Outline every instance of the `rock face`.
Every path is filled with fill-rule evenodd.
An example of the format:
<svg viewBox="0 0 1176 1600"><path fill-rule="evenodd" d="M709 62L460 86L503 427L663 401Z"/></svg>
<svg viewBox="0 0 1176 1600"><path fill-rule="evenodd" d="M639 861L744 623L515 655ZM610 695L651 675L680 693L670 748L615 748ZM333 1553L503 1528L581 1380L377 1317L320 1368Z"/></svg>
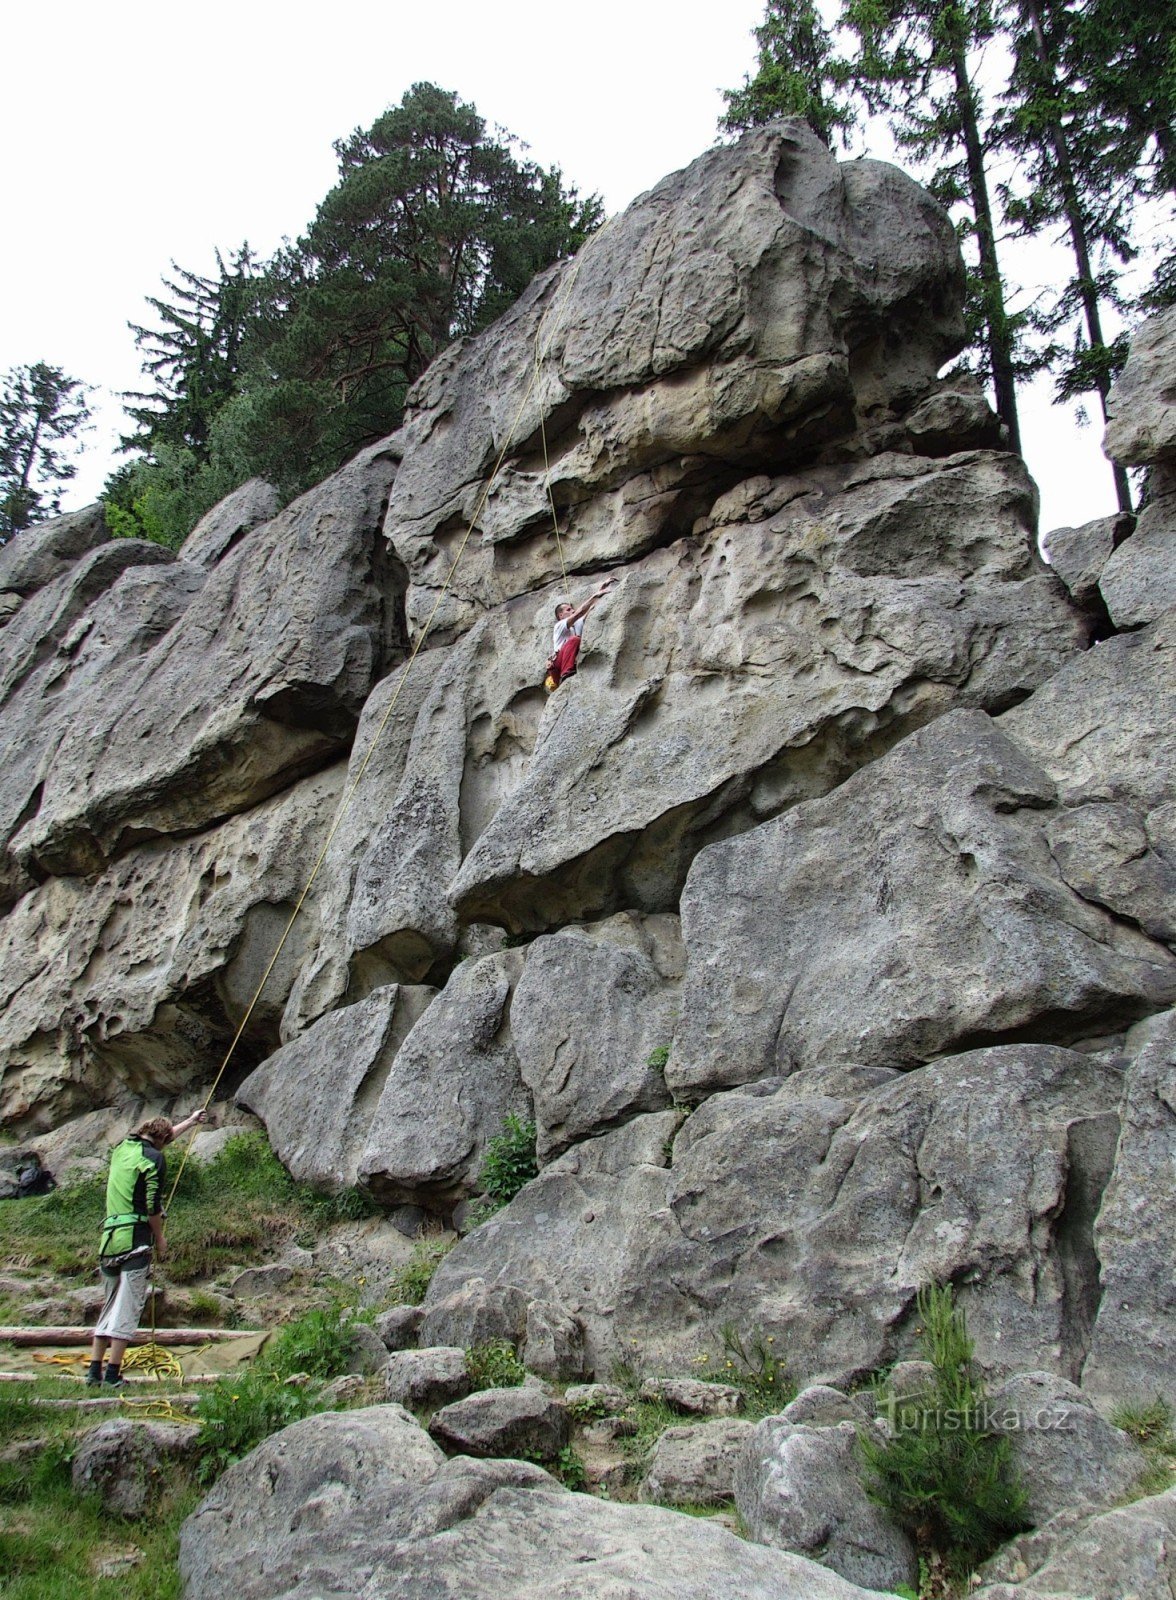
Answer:
<svg viewBox="0 0 1176 1600"><path fill-rule="evenodd" d="M1142 329L1113 405L1109 448L1152 469L1144 514L1058 540L1055 572L1037 559L1035 490L979 392L935 375L962 343L960 258L945 214L893 168L835 160L802 125L786 122L704 155L539 278L495 327L442 353L414 390L403 428L285 510L256 482L213 510L179 555L106 537L94 512L21 535L0 557L0 1117L44 1162L93 1160L123 1109L207 1090L320 855L322 866L224 1078L301 1180L373 1195L392 1215L339 1230L317 1258L343 1272L398 1270L420 1229L461 1227L419 1313L386 1322L387 1372L387 1396L435 1406L465 1394L465 1345L503 1337L546 1377L604 1377L621 1357L659 1381L718 1356L727 1322L803 1380L850 1383L915 1354L918 1291L950 1281L993 1387L1019 1373L1080 1387L1081 1422L1173 1389L1173 1017L1176 1004L1176 607L1170 555L1176 522L1175 324L1168 313ZM244 1517L275 1518L272 1566L230 1557L228 1499L199 1514L186 1543L191 1594L256 1582L256 1594L430 1593L429 1563L492 1574L502 1593L612 1592L848 1593L838 1576L645 1510L581 1504L529 1469L424 1458L355 1511L359 1462L394 1457L409 1436L391 1411L324 1457L328 1464ZM539 1175L480 1223L485 1152L509 1115L536 1124ZM618 580L588 619L578 673L548 698L540 686L556 602L609 574ZM814 1390L786 1424L820 1456L865 1420L856 1401ZM803 1498L803 1547L817 1554L842 1538Z"/></svg>
<svg viewBox="0 0 1176 1600"><path fill-rule="evenodd" d="M736 1505L752 1539L808 1556L868 1589L888 1590L918 1581L918 1561L913 1544L868 1497L860 1481L858 1426L849 1421L814 1427L773 1416L758 1424L734 1475Z"/></svg>
<svg viewBox="0 0 1176 1600"><path fill-rule="evenodd" d="M1136 332L1127 365L1108 398L1108 426L1104 443L1105 452L1123 464L1149 466L1148 501L1132 537L1115 550L1104 566L1098 584L1115 625L1124 629L1151 622L1176 605L1176 574L1173 553L1176 541L1176 313L1171 308L1145 321Z"/></svg>
<svg viewBox="0 0 1176 1600"><path fill-rule="evenodd" d="M1038 1532L1015 1541L980 1569L984 1582L974 1592L979 1600L1037 1600L1038 1596L1060 1600L1166 1600L1176 1582L1176 1488L1165 1493L1097 1516L1060 1518Z"/></svg>
<svg viewBox="0 0 1176 1600"><path fill-rule="evenodd" d="M442 357L423 379L405 436L405 467L389 506L388 527L416 590L409 615L420 615L446 569L444 531L475 507L487 472L518 410L517 438L531 443L545 418L552 452L551 486L558 505L568 507L567 553L576 570L640 554L692 513L690 488L713 479L706 457L731 462L803 457L821 442L853 431L855 410L922 397L940 363L959 345L959 259L941 213L895 170L867 161L838 168L805 127L791 123L754 134L733 150L716 150L642 197L571 264L540 277L490 338ZM438 622L444 628L464 627L477 610L553 579L560 571L553 542L543 536L549 518L543 475L521 450L495 479L460 588L446 599ZM531 382L536 342L544 358L537 382Z"/></svg>
<svg viewBox="0 0 1176 1600"><path fill-rule="evenodd" d="M405 1413L395 1406L310 1418L271 1438L226 1473L181 1531L180 1564L187 1600L217 1600L229 1591L246 1600L304 1600L362 1594L370 1600L430 1600L462 1594L505 1600L557 1597L611 1600L622 1594L639 1594L652 1600L707 1600L716 1593L737 1593L746 1600L866 1600L866 1592L795 1556L756 1547L715 1526L657 1508L614 1505L565 1491L539 1467L519 1461L480 1461L461 1456L441 1465L440 1451Z"/></svg>

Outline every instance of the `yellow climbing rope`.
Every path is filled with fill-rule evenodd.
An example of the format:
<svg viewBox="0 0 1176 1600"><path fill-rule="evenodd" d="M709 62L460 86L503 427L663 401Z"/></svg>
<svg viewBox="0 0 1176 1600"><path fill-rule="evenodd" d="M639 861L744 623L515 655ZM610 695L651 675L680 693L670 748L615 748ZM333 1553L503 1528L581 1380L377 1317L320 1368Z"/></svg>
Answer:
<svg viewBox="0 0 1176 1600"><path fill-rule="evenodd" d="M201 1107L207 1110L324 863L329 850L393 714L412 667L422 649L450 587L472 533L479 520L542 373L542 366L566 313L585 251L613 225L612 217L584 244L554 302L542 316L535 337L535 354L530 377L509 430L484 485L444 581L423 628L400 672L400 678L371 740L358 771L348 787L309 876L253 996L233 1036ZM541 406L540 417L548 495L565 589L568 581L562 543L551 489L545 425ZM195 1137L195 1128L186 1142L167 1202L170 1209ZM543 336L552 311L557 313L546 343Z"/></svg>

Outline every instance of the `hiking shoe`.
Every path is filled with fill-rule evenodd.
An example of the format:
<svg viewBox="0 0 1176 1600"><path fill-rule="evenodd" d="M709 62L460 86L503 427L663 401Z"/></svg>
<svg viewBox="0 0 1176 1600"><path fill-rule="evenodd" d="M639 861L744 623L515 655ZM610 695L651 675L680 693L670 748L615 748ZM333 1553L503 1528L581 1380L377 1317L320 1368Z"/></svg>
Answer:
<svg viewBox="0 0 1176 1600"><path fill-rule="evenodd" d="M87 1372L84 1381L86 1387L96 1389L102 1387L103 1381L101 1371L95 1372L92 1370Z"/></svg>

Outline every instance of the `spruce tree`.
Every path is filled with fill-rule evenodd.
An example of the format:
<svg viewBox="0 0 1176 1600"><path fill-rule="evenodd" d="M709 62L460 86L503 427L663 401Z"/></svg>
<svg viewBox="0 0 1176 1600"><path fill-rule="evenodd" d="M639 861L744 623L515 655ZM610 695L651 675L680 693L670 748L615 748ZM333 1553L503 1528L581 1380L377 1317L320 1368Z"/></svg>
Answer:
<svg viewBox="0 0 1176 1600"><path fill-rule="evenodd" d="M44 517L59 512L62 486L74 478L77 468L60 446L73 442L90 423L89 390L79 380L67 376L62 369L43 362L10 369L0 381L0 544Z"/></svg>
<svg viewBox="0 0 1176 1600"><path fill-rule="evenodd" d="M814 0L767 0L764 20L754 31L758 52L755 75L745 77L741 89L724 91L727 110L719 124L723 132L735 134L784 116L803 116L813 130L830 148L838 137L843 141L856 122L856 110L844 91L852 76L849 64L838 52Z"/></svg>

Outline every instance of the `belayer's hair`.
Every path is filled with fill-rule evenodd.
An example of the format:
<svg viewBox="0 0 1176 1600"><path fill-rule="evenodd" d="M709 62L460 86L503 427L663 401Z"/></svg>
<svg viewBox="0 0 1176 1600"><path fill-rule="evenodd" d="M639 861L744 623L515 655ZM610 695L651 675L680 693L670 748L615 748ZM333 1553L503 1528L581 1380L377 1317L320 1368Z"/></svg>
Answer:
<svg viewBox="0 0 1176 1600"><path fill-rule="evenodd" d="M149 1119L133 1132L132 1137L140 1138L160 1149L171 1143L174 1137L173 1125L168 1118L160 1116Z"/></svg>

